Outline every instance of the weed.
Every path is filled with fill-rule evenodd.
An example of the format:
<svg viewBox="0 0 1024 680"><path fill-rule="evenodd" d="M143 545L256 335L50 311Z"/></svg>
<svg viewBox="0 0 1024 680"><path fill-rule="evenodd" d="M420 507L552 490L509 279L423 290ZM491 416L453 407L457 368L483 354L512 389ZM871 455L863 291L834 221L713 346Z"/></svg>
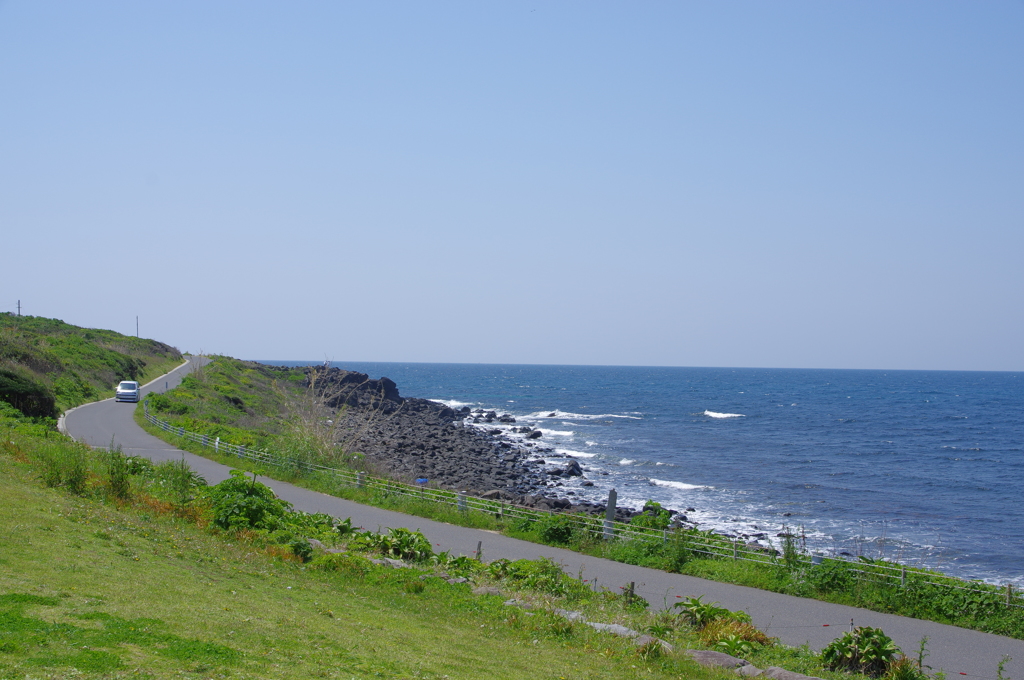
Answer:
<svg viewBox="0 0 1024 680"><path fill-rule="evenodd" d="M106 454L106 459L109 491L111 496L120 501L128 501L131 496L131 489L129 473L129 465L120 444L115 445L112 437L111 445Z"/></svg>
<svg viewBox="0 0 1024 680"><path fill-rule="evenodd" d="M681 616L697 629L701 630L713 622L720 620L733 620L750 623L750 616L741 611L734 612L726 608L719 607L717 602L707 603L702 601L703 596L687 598L673 606L681 609Z"/></svg>
<svg viewBox="0 0 1024 680"><path fill-rule="evenodd" d="M834 670L845 670L862 673L874 677L882 675L900 651L893 641L879 629L868 627L859 627L835 640L822 650L821 657L826 666Z"/></svg>

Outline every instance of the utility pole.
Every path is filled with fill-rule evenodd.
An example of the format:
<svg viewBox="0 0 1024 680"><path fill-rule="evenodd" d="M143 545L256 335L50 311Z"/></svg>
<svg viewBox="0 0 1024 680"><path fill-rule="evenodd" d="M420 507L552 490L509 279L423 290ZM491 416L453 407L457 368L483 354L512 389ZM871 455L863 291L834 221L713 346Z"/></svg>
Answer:
<svg viewBox="0 0 1024 680"><path fill-rule="evenodd" d="M136 327L137 325L136 331L136 335L138 339L139 336L139 318L140 317L136 316Z"/></svg>
<svg viewBox="0 0 1024 680"><path fill-rule="evenodd" d="M20 317L21 315L21 307L20 298L17 302L17 316Z"/></svg>

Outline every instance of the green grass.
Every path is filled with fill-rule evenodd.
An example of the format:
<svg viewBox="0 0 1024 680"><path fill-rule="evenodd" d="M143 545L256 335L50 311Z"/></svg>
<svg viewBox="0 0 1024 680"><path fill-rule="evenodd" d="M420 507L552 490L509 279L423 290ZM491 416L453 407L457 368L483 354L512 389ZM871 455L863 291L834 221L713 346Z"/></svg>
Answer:
<svg viewBox="0 0 1024 680"><path fill-rule="evenodd" d="M567 576L566 597L525 587L523 582L476 567L466 572L474 582L452 585L439 578L418 578L436 572L428 563L409 570L377 566L351 552L305 564L251 535L220 531L210 525L201 505L177 506L158 497L161 488L150 478L132 477L133 501L114 502L107 485L104 453L90 450L27 420L0 416L0 544L5 546L0 555L0 678L86 677L267 678L667 678L724 679L731 674L700 668L679 652L644 659L630 642L548 614L543 607L560 606L586 611L589 620L617 622L640 630L654 623L669 624L661 635L680 648L701 646L696 634L673 617L655 616L617 594L591 591ZM78 493L42 486L43 462L60 452L63 460L84 457L88 480ZM845 677L822 669L811 652L771 647L754 653L751 662L789 656L789 666L831 678ZM508 595L530 600L541 608L528 612L502 605ZM502 596L471 594L476 583L498 586ZM527 567L527 572L543 575L545 566Z"/></svg>
<svg viewBox="0 0 1024 680"><path fill-rule="evenodd" d="M0 318L0 397L20 408L28 415L54 417L60 412L86 402L113 396L113 389L119 380L138 380L144 383L166 372L184 360L177 349L153 340L137 338L106 330L80 328L55 319L1 313Z"/></svg>

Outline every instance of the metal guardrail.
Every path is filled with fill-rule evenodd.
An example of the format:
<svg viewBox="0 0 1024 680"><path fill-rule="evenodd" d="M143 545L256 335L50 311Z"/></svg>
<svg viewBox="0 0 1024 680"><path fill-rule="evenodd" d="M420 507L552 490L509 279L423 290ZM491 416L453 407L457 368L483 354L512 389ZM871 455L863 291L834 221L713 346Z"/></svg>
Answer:
<svg viewBox="0 0 1024 680"><path fill-rule="evenodd" d="M275 467L329 475L351 486L428 502L452 506L461 511L478 511L505 518L538 520L555 515L578 530L607 538L677 543L681 549L714 558L750 561L766 564L779 564L779 553L771 548L753 549L740 542L689 535L679 530L655 529L583 515L535 509L502 501L471 496L465 491L455 492L411 484L332 467L223 441L218 437L192 432L150 415L147 401L143 401L145 419L162 430L215 451ZM883 580L902 587L928 585L1002 597L1007 607L1024 608L1024 594L1015 591L1011 583L1006 584L1005 589L973 581L964 581L951 576L942 576L943 581L936 581L937 575L917 570L908 571L905 565L815 556L799 553L796 557L797 567L813 567L828 561L844 563L847 570L863 580Z"/></svg>

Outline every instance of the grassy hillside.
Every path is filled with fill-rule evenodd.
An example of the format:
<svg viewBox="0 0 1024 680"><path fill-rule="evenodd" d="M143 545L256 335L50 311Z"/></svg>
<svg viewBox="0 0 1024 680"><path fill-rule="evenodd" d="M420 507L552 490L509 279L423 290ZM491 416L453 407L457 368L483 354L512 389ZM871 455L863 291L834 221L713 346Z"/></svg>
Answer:
<svg viewBox="0 0 1024 680"><path fill-rule="evenodd" d="M620 594L593 592L584 584L538 563L489 565L441 556L412 562L412 568L396 569L372 563L362 555L381 547L370 537L338 531L333 542L346 552L305 560L274 542L281 530L221 530L204 491L181 495L175 489L173 463L155 468L82 446L0 406L0 545L0 678L166 678L560 678L690 678L710 680L735 676L698 667L677 649L709 644L679 617L655 617ZM553 605L583 610L590 620L622 623L638 629L653 627L678 648L665 654L548 613ZM763 667L774 663L825 677L842 677L820 669L820 659L807 652L770 644L751 651L751 659ZM503 605L510 595L536 604L531 612ZM468 577L467 583L450 583L437 575L442 570ZM498 588L502 594L473 594L477 584Z"/></svg>
<svg viewBox="0 0 1024 680"><path fill-rule="evenodd" d="M304 395L306 377L303 369L270 366L223 356L213 356L207 365L185 377L178 387L164 394L154 395L149 400L151 412L189 430L229 439L233 442L250 446L267 447L288 430L289 415Z"/></svg>
<svg viewBox="0 0 1024 680"><path fill-rule="evenodd" d="M183 361L181 353L173 347L157 341L122 335L113 331L81 328L54 319L1 313L0 318L0 398L32 416L54 417L60 412L86 402L113 396L113 389L120 380L137 380L144 382L160 375Z"/></svg>

